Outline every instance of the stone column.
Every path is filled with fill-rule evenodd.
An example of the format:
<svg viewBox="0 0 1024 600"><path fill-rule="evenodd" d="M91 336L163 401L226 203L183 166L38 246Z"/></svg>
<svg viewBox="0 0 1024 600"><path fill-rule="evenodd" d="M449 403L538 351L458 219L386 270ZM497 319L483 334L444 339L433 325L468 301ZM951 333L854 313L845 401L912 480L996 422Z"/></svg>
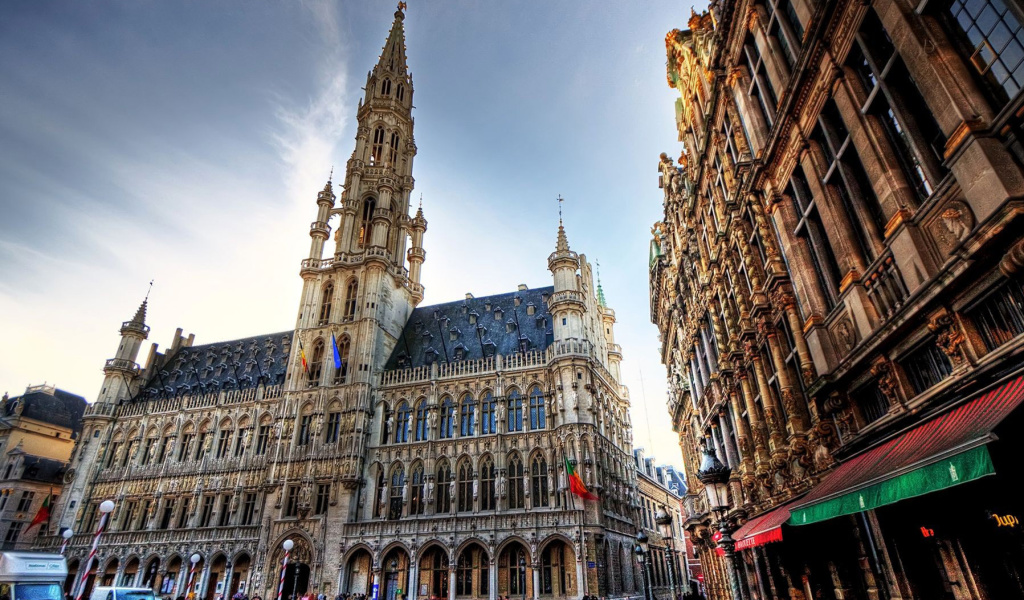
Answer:
<svg viewBox="0 0 1024 600"><path fill-rule="evenodd" d="M233 566L231 562L225 562L225 569L223 585L224 590L223 594L224 600L230 600L231 596L231 585Z"/></svg>
<svg viewBox="0 0 1024 600"><path fill-rule="evenodd" d="M581 598L584 590L583 584L584 572L584 561L582 557L578 556L576 558L576 565L575 590L577 598Z"/></svg>
<svg viewBox="0 0 1024 600"><path fill-rule="evenodd" d="M448 600L455 600L456 596L456 567L454 561L450 561L448 573Z"/></svg>
<svg viewBox="0 0 1024 600"><path fill-rule="evenodd" d="M766 377L759 353L754 345L749 341L746 350L748 359L753 363L756 382L761 398L767 424L769 437L769 450L773 453L784 449L785 432L780 421L781 408L771 391Z"/></svg>
<svg viewBox="0 0 1024 600"><path fill-rule="evenodd" d="M405 591L411 600L416 600L418 597L418 567L417 563L414 559L410 558L407 579L406 589Z"/></svg>
<svg viewBox="0 0 1024 600"><path fill-rule="evenodd" d="M173 591L175 596L181 595L183 596L187 596L189 590L184 590L184 586L187 585L188 572L189 570L188 556L183 557L180 570Z"/></svg>
<svg viewBox="0 0 1024 600"><path fill-rule="evenodd" d="M197 598L205 598L208 590L207 589L209 582L209 576L212 565L212 562L208 560L204 560L204 566L199 576L199 590L196 595Z"/></svg>
<svg viewBox="0 0 1024 600"><path fill-rule="evenodd" d="M488 563L489 593L489 600L496 600L498 593L497 589L498 587L498 577L496 561L492 556Z"/></svg>
<svg viewBox="0 0 1024 600"><path fill-rule="evenodd" d="M794 434L800 434L806 431L809 425L809 418L806 403L801 401L802 392L795 388L783 355L781 345L778 339L778 332L776 328L765 320L759 320L758 327L764 330L769 348L770 358L774 364L781 392L783 406L787 415L787 421L790 425Z"/></svg>
<svg viewBox="0 0 1024 600"><path fill-rule="evenodd" d="M532 596L535 600L539 600L540 592L540 570L538 564L535 563L530 565L530 567L532 574L532 589L533 593Z"/></svg>

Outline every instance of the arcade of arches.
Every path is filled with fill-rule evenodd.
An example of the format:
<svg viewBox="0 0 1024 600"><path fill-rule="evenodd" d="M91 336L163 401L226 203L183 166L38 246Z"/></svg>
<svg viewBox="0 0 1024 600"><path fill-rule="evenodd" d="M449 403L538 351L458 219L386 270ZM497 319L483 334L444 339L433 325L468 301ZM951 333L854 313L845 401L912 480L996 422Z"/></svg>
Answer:
<svg viewBox="0 0 1024 600"><path fill-rule="evenodd" d="M494 599L500 596L515 598L577 597L582 593L578 583L583 576L583 564L577 561L573 546L562 536L549 536L533 553L525 542L517 538L508 540L495 548L490 548L480 540L468 540L453 552L438 541L430 541L414 551L412 561L409 552L401 543L396 542L385 548L377 561L368 547L361 545L349 549L341 574L340 588L342 592L372 596L374 585L379 585L379 600L400 600L403 594L413 598L451 600L458 598Z"/></svg>
<svg viewBox="0 0 1024 600"><path fill-rule="evenodd" d="M95 585L152 588L157 596L174 597L186 595L191 564L186 557L175 554L166 560L154 555L147 557L131 556L123 561L115 557L100 558L86 581L83 597L88 597ZM251 571L252 558L247 551L238 552L231 561L224 552L215 552L208 568L204 557L196 563L192 586L198 600L215 600L220 596L229 598L239 591L246 591ZM68 573L64 588L67 593L72 594L80 576L81 561L76 558L68 561Z"/></svg>

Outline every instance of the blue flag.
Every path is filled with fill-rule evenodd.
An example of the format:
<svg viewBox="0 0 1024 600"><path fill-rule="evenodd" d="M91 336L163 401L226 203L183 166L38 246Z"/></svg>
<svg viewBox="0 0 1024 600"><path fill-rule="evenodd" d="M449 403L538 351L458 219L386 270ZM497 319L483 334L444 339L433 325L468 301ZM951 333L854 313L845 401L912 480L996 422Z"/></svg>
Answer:
<svg viewBox="0 0 1024 600"><path fill-rule="evenodd" d="M332 332L332 343L334 362L336 370L342 368L342 362L340 354L336 340L335 336Z"/></svg>

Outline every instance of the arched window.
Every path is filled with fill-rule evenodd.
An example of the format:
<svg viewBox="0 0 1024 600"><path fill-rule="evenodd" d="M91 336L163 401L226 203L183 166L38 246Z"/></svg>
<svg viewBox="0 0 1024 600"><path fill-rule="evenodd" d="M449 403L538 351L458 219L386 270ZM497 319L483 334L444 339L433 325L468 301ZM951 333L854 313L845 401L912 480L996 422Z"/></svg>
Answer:
<svg viewBox="0 0 1024 600"><path fill-rule="evenodd" d="M385 480L383 469L382 467L378 473L376 489L376 500L373 506L373 516L378 518L382 516L380 510L386 491Z"/></svg>
<svg viewBox="0 0 1024 600"><path fill-rule="evenodd" d="M473 479L472 466L469 460L464 460L458 465L457 480L457 508L458 512L465 512L472 511L473 507L472 487Z"/></svg>
<svg viewBox="0 0 1024 600"><path fill-rule="evenodd" d="M490 391L486 391L483 396L481 402L481 434L492 434L496 433L496 427L495 412L496 404L493 396Z"/></svg>
<svg viewBox="0 0 1024 600"><path fill-rule="evenodd" d="M431 584L432 597L437 598L447 598L449 589L448 585L449 581L449 562L447 554L440 548L434 547L431 551L432 556L426 566Z"/></svg>
<svg viewBox="0 0 1024 600"><path fill-rule="evenodd" d="M350 339L346 336L342 336L340 340L337 341L338 345L338 352L342 366L335 368L334 379L334 384L342 384L346 382L348 366L350 346Z"/></svg>
<svg viewBox="0 0 1024 600"><path fill-rule="evenodd" d="M479 468L480 486L479 496L480 502L480 510L492 510L496 508L495 491L495 480L496 472L493 460L488 456L481 459Z"/></svg>
<svg viewBox="0 0 1024 600"><path fill-rule="evenodd" d="M404 84L398 83L396 90L396 97L399 102L404 101Z"/></svg>
<svg viewBox="0 0 1024 600"><path fill-rule="evenodd" d="M511 432L523 431L523 403L521 393L514 389L509 392L507 404L508 405L507 416L507 430Z"/></svg>
<svg viewBox="0 0 1024 600"><path fill-rule="evenodd" d="M456 596L472 596L473 592L473 569L472 556L469 551L464 551L459 556L457 561L456 578Z"/></svg>
<svg viewBox="0 0 1024 600"><path fill-rule="evenodd" d="M524 477L524 467L521 458L516 452L509 456L507 472L508 472L508 508L513 509L520 509L525 508Z"/></svg>
<svg viewBox="0 0 1024 600"><path fill-rule="evenodd" d="M308 363L308 379L309 387L314 387L319 385L321 377L324 358L324 344L323 340L318 338L313 345L311 359Z"/></svg>
<svg viewBox="0 0 1024 600"><path fill-rule="evenodd" d="M344 321L353 321L356 309L358 290L358 279L352 278L347 285L344 312Z"/></svg>
<svg viewBox="0 0 1024 600"><path fill-rule="evenodd" d="M365 246L370 240L373 214L376 209L374 197L368 197L364 201L357 244L360 248Z"/></svg>
<svg viewBox="0 0 1024 600"><path fill-rule="evenodd" d="M539 386L534 386L530 391L529 404L530 426L530 430L544 429L546 426L545 403L543 394Z"/></svg>
<svg viewBox="0 0 1024 600"><path fill-rule="evenodd" d="M323 286L321 297L321 303L318 324L321 326L326 325L329 321L331 313L334 290L334 286L332 282L329 282Z"/></svg>
<svg viewBox="0 0 1024 600"><path fill-rule="evenodd" d="M415 441L424 441L428 439L428 408L425 398L417 404L415 418Z"/></svg>
<svg viewBox="0 0 1024 600"><path fill-rule="evenodd" d="M559 595L564 596L568 594L567 583L567 576L564 557L565 547L561 541L554 541L547 546L542 554L542 574L541 593L547 595Z"/></svg>
<svg viewBox="0 0 1024 600"><path fill-rule="evenodd" d="M467 394L462 399L460 406L460 435L464 437L473 435L475 428L475 417L476 403L471 395Z"/></svg>
<svg viewBox="0 0 1024 600"><path fill-rule="evenodd" d="M531 462L531 492L533 507L548 506L549 502L548 493L547 464L543 454L537 453Z"/></svg>
<svg viewBox="0 0 1024 600"><path fill-rule="evenodd" d="M403 401L398 407L396 425L396 430L394 433L394 439L396 443L403 443L408 441L409 424L411 415L411 410L407 402Z"/></svg>
<svg viewBox="0 0 1024 600"><path fill-rule="evenodd" d="M391 478L390 497L388 519L393 520L397 520L401 518L403 505L403 493L405 482L404 468L400 465L393 470Z"/></svg>
<svg viewBox="0 0 1024 600"><path fill-rule="evenodd" d="M454 437L455 429L455 421L454 406L451 397L445 397L442 401L440 409L440 432L439 437L443 439Z"/></svg>
<svg viewBox="0 0 1024 600"><path fill-rule="evenodd" d="M423 487L424 489L424 472L422 464L417 464L412 471L411 491L409 500L410 504L409 515L419 515L423 514L424 508Z"/></svg>
<svg viewBox="0 0 1024 600"><path fill-rule="evenodd" d="M450 484L452 480L452 474L449 462L445 461L439 465L437 474L436 499L436 513L447 513L451 511L451 503Z"/></svg>
<svg viewBox="0 0 1024 600"><path fill-rule="evenodd" d="M400 140L400 135L396 132L391 132L388 155L388 163L393 167L396 165L398 156L398 151Z"/></svg>
<svg viewBox="0 0 1024 600"><path fill-rule="evenodd" d="M391 92L392 83L390 79L386 78L381 82L381 95L385 96L389 96Z"/></svg>
<svg viewBox="0 0 1024 600"><path fill-rule="evenodd" d="M378 126L374 131L371 149L370 164L373 165L378 165L382 158L385 139L385 132L383 126Z"/></svg>

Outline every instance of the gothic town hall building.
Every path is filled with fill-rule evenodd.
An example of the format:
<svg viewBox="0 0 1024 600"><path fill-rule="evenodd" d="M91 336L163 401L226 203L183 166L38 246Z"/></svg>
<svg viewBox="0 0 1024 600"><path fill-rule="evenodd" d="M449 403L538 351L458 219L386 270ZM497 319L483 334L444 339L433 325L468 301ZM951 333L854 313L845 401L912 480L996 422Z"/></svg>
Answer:
<svg viewBox="0 0 1024 600"><path fill-rule="evenodd" d="M145 585L170 598L185 594L193 554L198 554L193 591L206 600L239 592L276 598L284 540L293 540L284 593L375 593L382 598L454 598L623 596L638 593L643 582L631 554L636 504L628 394L619 377L621 350L614 340L615 311L607 307L585 256L572 251L561 224L548 263L552 285L422 307L425 220L422 208L410 217L413 156L413 83L407 68L402 9L398 9L380 59L369 74L357 113L358 132L339 198L329 182L316 196L309 257L301 261L302 293L295 330L197 346L179 330L168 349L152 348L143 367L135 362L148 335L145 301L122 327L117 353L105 363L102 392L86 411L82 440L75 452L46 545L57 547L64 527L76 531L69 548L69 590L81 575L104 500L116 502L88 584ZM601 500L584 502L567 491L567 462ZM323 255L336 216L333 252Z"/></svg>

